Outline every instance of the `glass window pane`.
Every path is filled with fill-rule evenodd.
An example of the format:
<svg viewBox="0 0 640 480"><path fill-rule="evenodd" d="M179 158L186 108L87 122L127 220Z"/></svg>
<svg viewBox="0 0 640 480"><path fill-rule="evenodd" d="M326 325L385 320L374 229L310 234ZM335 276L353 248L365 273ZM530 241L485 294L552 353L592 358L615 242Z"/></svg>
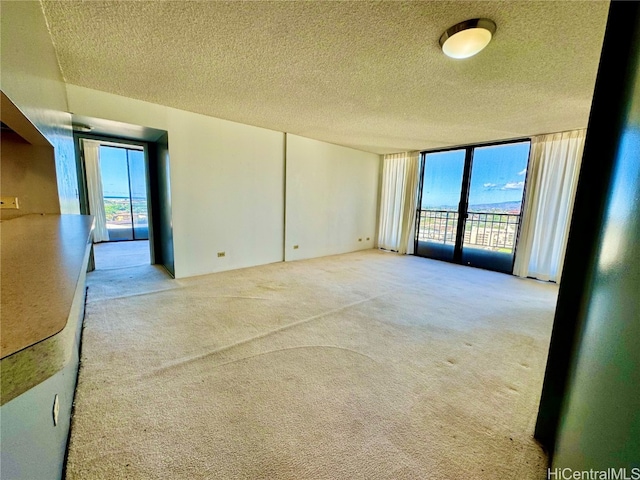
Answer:
<svg viewBox="0 0 640 480"><path fill-rule="evenodd" d="M530 146L529 141L511 144L474 148L470 186L468 201L468 217L465 223L464 248L470 247L512 255L514 250L521 210Z"/></svg>
<svg viewBox="0 0 640 480"><path fill-rule="evenodd" d="M458 211L465 160L465 150L460 150L426 154L423 176L423 185L418 240L428 242L455 245L458 219Z"/></svg>
<svg viewBox="0 0 640 480"><path fill-rule="evenodd" d="M126 150L121 148L100 146L100 163L105 211L110 240L133 240L133 233L131 221L131 207L130 203L127 159Z"/></svg>
<svg viewBox="0 0 640 480"><path fill-rule="evenodd" d="M129 160L129 170L130 180L134 235L136 240L148 239L148 221L147 198L146 171L143 151L135 150L128 150Z"/></svg>

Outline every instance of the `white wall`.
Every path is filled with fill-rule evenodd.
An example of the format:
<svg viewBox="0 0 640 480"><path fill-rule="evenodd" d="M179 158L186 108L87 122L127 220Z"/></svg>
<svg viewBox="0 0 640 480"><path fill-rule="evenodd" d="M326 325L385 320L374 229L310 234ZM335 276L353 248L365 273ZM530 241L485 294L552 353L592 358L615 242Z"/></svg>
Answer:
<svg viewBox="0 0 640 480"><path fill-rule="evenodd" d="M374 154L287 134L286 195L286 231L285 260L295 260L342 253L374 247L376 228L380 157Z"/></svg>
<svg viewBox="0 0 640 480"><path fill-rule="evenodd" d="M171 172L172 209L176 276L181 277L282 261L284 187L283 183L284 139L281 133L172 109L169 120L169 145ZM226 252L226 257L218 258L217 252Z"/></svg>
<svg viewBox="0 0 640 480"><path fill-rule="evenodd" d="M70 110L78 115L119 121L168 131L176 278L282 261L284 243L286 260L302 259L372 248L375 243L380 159L378 155L287 134L286 199L286 229L284 224L285 206L284 134L72 85L66 85ZM217 258L218 251L227 252L225 257Z"/></svg>
<svg viewBox="0 0 640 480"><path fill-rule="evenodd" d="M70 110L76 114L168 130L175 267L175 273L178 278L282 261L284 190L284 133L231 122L76 86L67 85ZM218 258L217 252L226 252L226 257Z"/></svg>
<svg viewBox="0 0 640 480"><path fill-rule="evenodd" d="M1 29L1 89L42 133L54 147L57 184L60 204L60 212L65 213L79 213L75 157L71 126L71 116L68 112L65 86L40 3L31 1L24 2L2 2Z"/></svg>

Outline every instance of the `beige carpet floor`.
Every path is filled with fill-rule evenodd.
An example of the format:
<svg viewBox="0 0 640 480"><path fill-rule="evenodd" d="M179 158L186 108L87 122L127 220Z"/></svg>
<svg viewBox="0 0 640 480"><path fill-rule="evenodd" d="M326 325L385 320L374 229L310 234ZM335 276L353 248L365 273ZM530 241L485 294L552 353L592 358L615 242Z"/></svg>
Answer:
<svg viewBox="0 0 640 480"><path fill-rule="evenodd" d="M99 243L94 245L94 252L95 268L99 270L128 267L144 265L150 264L149 240L138 240L136 241L129 241L107 242Z"/></svg>
<svg viewBox="0 0 640 480"><path fill-rule="evenodd" d="M430 260L372 250L317 259L269 265L174 281L151 265L91 272L79 379L67 467L67 479L516 479L545 479L547 457L532 438L557 294L555 285Z"/></svg>

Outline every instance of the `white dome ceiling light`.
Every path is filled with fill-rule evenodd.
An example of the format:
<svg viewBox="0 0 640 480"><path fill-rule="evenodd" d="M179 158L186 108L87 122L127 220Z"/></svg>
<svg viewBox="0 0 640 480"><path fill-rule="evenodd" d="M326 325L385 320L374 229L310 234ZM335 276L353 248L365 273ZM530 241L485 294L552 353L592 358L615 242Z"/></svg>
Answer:
<svg viewBox="0 0 640 480"><path fill-rule="evenodd" d="M468 58L478 53L488 45L496 31L496 25L492 20L484 18L478 18L465 21L452 26L443 33L439 40L440 45L444 53L451 58L461 59Z"/></svg>

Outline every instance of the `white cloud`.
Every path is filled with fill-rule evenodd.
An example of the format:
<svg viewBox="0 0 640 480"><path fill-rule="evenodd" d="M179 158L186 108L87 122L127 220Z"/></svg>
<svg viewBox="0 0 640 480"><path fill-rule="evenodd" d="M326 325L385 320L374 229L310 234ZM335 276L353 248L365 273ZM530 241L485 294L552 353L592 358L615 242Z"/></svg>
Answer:
<svg viewBox="0 0 640 480"><path fill-rule="evenodd" d="M492 183L487 183L483 184L483 187L486 188L492 188L497 186L496 184Z"/></svg>
<svg viewBox="0 0 640 480"><path fill-rule="evenodd" d="M505 190L520 189L524 187L524 181L520 181L522 182L510 182L501 187L501 190Z"/></svg>
<svg viewBox="0 0 640 480"><path fill-rule="evenodd" d="M522 176L524 176L526 174L527 170L526 168L521 171L517 173L517 175Z"/></svg>

